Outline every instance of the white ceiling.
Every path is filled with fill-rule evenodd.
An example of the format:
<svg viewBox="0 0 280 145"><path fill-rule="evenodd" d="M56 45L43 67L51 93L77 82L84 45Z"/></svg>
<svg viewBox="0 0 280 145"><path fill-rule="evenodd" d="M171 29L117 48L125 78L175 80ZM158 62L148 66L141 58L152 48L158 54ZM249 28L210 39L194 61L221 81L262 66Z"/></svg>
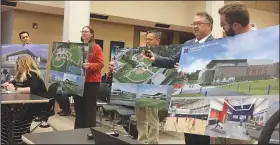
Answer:
<svg viewBox="0 0 280 145"><path fill-rule="evenodd" d="M234 108L234 106L249 105L253 104L255 99L257 98L240 98L238 99L228 99L229 104L231 104Z"/></svg>

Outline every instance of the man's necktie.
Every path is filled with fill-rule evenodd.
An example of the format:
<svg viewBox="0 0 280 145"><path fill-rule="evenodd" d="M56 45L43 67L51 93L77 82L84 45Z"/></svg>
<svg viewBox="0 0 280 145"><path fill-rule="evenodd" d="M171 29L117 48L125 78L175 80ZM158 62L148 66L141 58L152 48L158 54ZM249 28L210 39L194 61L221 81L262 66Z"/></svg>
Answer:
<svg viewBox="0 0 280 145"><path fill-rule="evenodd" d="M106 80L108 80L110 74L108 73L106 76Z"/></svg>

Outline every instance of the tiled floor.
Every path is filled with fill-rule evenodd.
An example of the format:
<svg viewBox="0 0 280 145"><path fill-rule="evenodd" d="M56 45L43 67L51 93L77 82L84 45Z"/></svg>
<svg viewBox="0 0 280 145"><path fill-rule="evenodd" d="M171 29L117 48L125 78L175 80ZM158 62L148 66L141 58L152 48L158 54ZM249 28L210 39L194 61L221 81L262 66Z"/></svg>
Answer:
<svg viewBox="0 0 280 145"><path fill-rule="evenodd" d="M74 117L72 116L67 116L67 117L55 115L55 116L49 118L49 121L56 129L61 130L70 130L74 128ZM160 131L160 144L184 144L184 137L182 133L178 133L170 132ZM33 133L48 132L53 130L50 128L37 128ZM125 134L125 133L124 129L120 126L116 126L115 129L121 133ZM103 127L110 128L109 122L107 122L103 120L102 123L103 123ZM31 128L33 128L38 124L37 122L33 122Z"/></svg>
<svg viewBox="0 0 280 145"><path fill-rule="evenodd" d="M74 129L74 122L75 118L72 116L63 116L55 115L49 118L49 122L58 130L69 130ZM183 133L171 132L164 131L162 126L161 125L160 132L160 139L159 144L185 144L184 137ZM258 142L246 142L238 140L230 139L224 140L226 139L215 139L217 140L210 142L213 144L244 144L244 143L248 144L248 143L252 144L252 143L256 144ZM50 128L37 128L33 133L48 132L53 130ZM125 130L121 127L123 126L116 126L115 129L121 134L126 134ZM105 119L102 120L103 127L109 128L113 128L112 127L109 122L105 121ZM31 128L33 128L38 124L37 122L33 122ZM57 108L54 110L58 111L58 106L54 107ZM98 116L97 119L98 120L99 120Z"/></svg>

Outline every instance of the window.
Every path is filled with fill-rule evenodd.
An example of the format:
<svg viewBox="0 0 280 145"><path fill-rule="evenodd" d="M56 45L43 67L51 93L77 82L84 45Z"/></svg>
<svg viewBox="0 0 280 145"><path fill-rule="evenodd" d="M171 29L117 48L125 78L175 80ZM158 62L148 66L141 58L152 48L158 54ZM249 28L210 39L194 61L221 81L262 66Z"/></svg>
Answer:
<svg viewBox="0 0 280 145"><path fill-rule="evenodd" d="M16 61L18 57L18 55L13 55L15 56L8 56L7 61L10 62L16 62Z"/></svg>

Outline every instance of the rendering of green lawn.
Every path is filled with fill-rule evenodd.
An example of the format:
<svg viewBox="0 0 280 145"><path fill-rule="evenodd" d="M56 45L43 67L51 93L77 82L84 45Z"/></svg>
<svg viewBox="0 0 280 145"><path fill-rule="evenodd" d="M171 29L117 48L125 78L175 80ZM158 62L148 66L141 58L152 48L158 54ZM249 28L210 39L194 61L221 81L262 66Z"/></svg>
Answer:
<svg viewBox="0 0 280 145"><path fill-rule="evenodd" d="M237 92L244 93L252 95L266 95L268 94L269 86L270 84L270 88L269 95L274 95L279 94L279 79L271 79L267 80L262 80L250 81L240 82L236 82L232 84L229 84L221 86L219 87L222 87L227 90L235 91Z"/></svg>
<svg viewBox="0 0 280 145"><path fill-rule="evenodd" d="M151 98L147 98L141 97L143 98L137 98L136 100L136 104L134 104L138 107L151 107L156 108L160 110L165 109L167 107L167 103L166 100L160 100Z"/></svg>

